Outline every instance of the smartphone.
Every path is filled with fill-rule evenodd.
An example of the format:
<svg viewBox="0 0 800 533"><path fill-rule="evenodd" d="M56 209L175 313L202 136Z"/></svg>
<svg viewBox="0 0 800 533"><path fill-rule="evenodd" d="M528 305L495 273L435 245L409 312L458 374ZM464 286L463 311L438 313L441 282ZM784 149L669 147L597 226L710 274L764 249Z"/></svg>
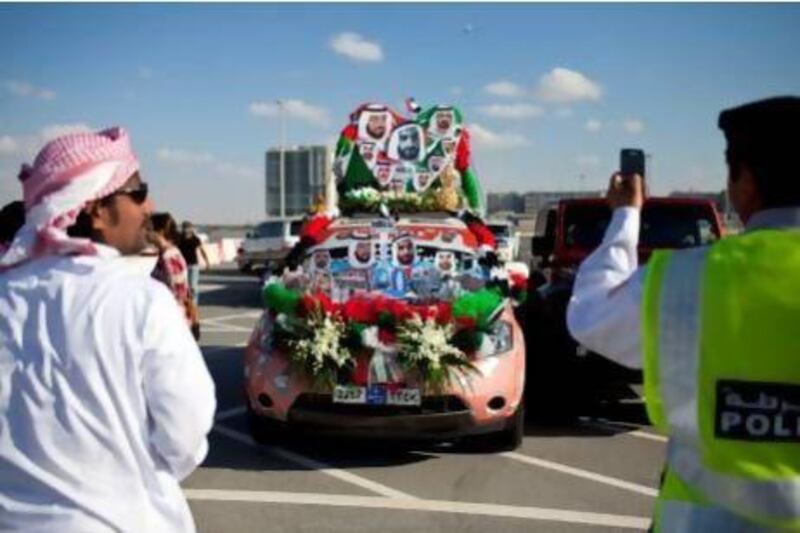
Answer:
<svg viewBox="0 0 800 533"><path fill-rule="evenodd" d="M631 148L625 148L620 150L620 173L624 176L638 174L644 178L645 176L645 154L643 150Z"/></svg>

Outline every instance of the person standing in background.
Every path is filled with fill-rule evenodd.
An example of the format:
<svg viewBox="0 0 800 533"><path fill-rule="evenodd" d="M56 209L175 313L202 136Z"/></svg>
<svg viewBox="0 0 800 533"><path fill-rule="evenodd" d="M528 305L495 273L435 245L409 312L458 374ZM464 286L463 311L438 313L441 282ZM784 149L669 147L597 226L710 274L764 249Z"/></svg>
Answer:
<svg viewBox="0 0 800 533"><path fill-rule="evenodd" d="M199 272L200 268L199 263L198 252L202 256L207 268L210 264L206 253L192 223L185 220L182 224L182 231L178 246L188 266L189 284L195 306L199 306Z"/></svg>
<svg viewBox="0 0 800 533"><path fill-rule="evenodd" d="M176 245L180 237L177 224L172 216L168 213L154 213L151 217L152 230L148 238L158 250L158 259L152 274L153 278L165 284L175 296L177 302L184 311L188 324L197 340L199 334L198 316L197 309L192 298L188 277L188 267L182 254Z"/></svg>

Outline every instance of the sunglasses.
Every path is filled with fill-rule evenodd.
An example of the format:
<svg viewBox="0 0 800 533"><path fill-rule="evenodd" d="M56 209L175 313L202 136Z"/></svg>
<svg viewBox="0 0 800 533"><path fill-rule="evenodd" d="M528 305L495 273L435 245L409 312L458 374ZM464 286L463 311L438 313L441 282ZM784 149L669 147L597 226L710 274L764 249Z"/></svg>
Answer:
<svg viewBox="0 0 800 533"><path fill-rule="evenodd" d="M135 187L119 189L112 194L115 195L126 195L135 203L141 205L146 201L148 194L148 186L146 182L142 182Z"/></svg>

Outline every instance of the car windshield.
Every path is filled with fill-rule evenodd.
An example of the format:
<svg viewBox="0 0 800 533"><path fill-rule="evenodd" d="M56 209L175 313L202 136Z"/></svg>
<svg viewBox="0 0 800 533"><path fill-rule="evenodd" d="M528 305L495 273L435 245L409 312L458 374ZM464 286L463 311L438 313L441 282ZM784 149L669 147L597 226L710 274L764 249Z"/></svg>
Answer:
<svg viewBox="0 0 800 533"><path fill-rule="evenodd" d="M495 237L500 238L509 238L511 233L509 225L503 224L488 224L488 227Z"/></svg>
<svg viewBox="0 0 800 533"><path fill-rule="evenodd" d="M707 244L717 239L718 235L711 211L704 205L661 204L645 206L643 210L640 234L640 248L683 248ZM564 243L569 248L594 249L601 243L611 217L611 210L605 205L582 205L566 209L564 221Z"/></svg>
<svg viewBox="0 0 800 533"><path fill-rule="evenodd" d="M255 237L260 238L274 238L283 236L283 222L266 222L261 224L256 228L255 233Z"/></svg>

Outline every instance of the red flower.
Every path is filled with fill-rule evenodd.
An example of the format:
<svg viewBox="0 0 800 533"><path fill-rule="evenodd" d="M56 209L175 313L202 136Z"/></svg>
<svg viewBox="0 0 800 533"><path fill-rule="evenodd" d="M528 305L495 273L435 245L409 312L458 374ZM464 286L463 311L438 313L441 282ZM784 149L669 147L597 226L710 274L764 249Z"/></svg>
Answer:
<svg viewBox="0 0 800 533"><path fill-rule="evenodd" d="M413 315L412 309L410 305L403 301L395 299L390 299L388 305L388 309L390 313L394 316L397 321L402 321L410 319Z"/></svg>
<svg viewBox="0 0 800 533"><path fill-rule="evenodd" d="M374 324L377 319L377 314L373 302L365 298L356 297L349 300L344 304L343 309L345 320L359 322L367 324Z"/></svg>
<svg viewBox="0 0 800 533"><path fill-rule="evenodd" d="M385 345L390 345L396 343L396 335L393 333L381 327L378 331L378 340Z"/></svg>
<svg viewBox="0 0 800 533"><path fill-rule="evenodd" d="M452 309L452 304L449 302L442 302L436 305L436 320L438 324L443 325L448 323L453 320Z"/></svg>
<svg viewBox="0 0 800 533"><path fill-rule="evenodd" d="M317 311L321 311L328 315L339 314L341 311L340 306L332 301L328 295L322 292L318 292L314 294L305 294L302 296L300 301L301 315L306 316L312 312Z"/></svg>
<svg viewBox="0 0 800 533"><path fill-rule="evenodd" d="M477 325L476 319L470 316L461 316L456 318L456 322L459 328L459 329L463 329L470 330L475 329Z"/></svg>

